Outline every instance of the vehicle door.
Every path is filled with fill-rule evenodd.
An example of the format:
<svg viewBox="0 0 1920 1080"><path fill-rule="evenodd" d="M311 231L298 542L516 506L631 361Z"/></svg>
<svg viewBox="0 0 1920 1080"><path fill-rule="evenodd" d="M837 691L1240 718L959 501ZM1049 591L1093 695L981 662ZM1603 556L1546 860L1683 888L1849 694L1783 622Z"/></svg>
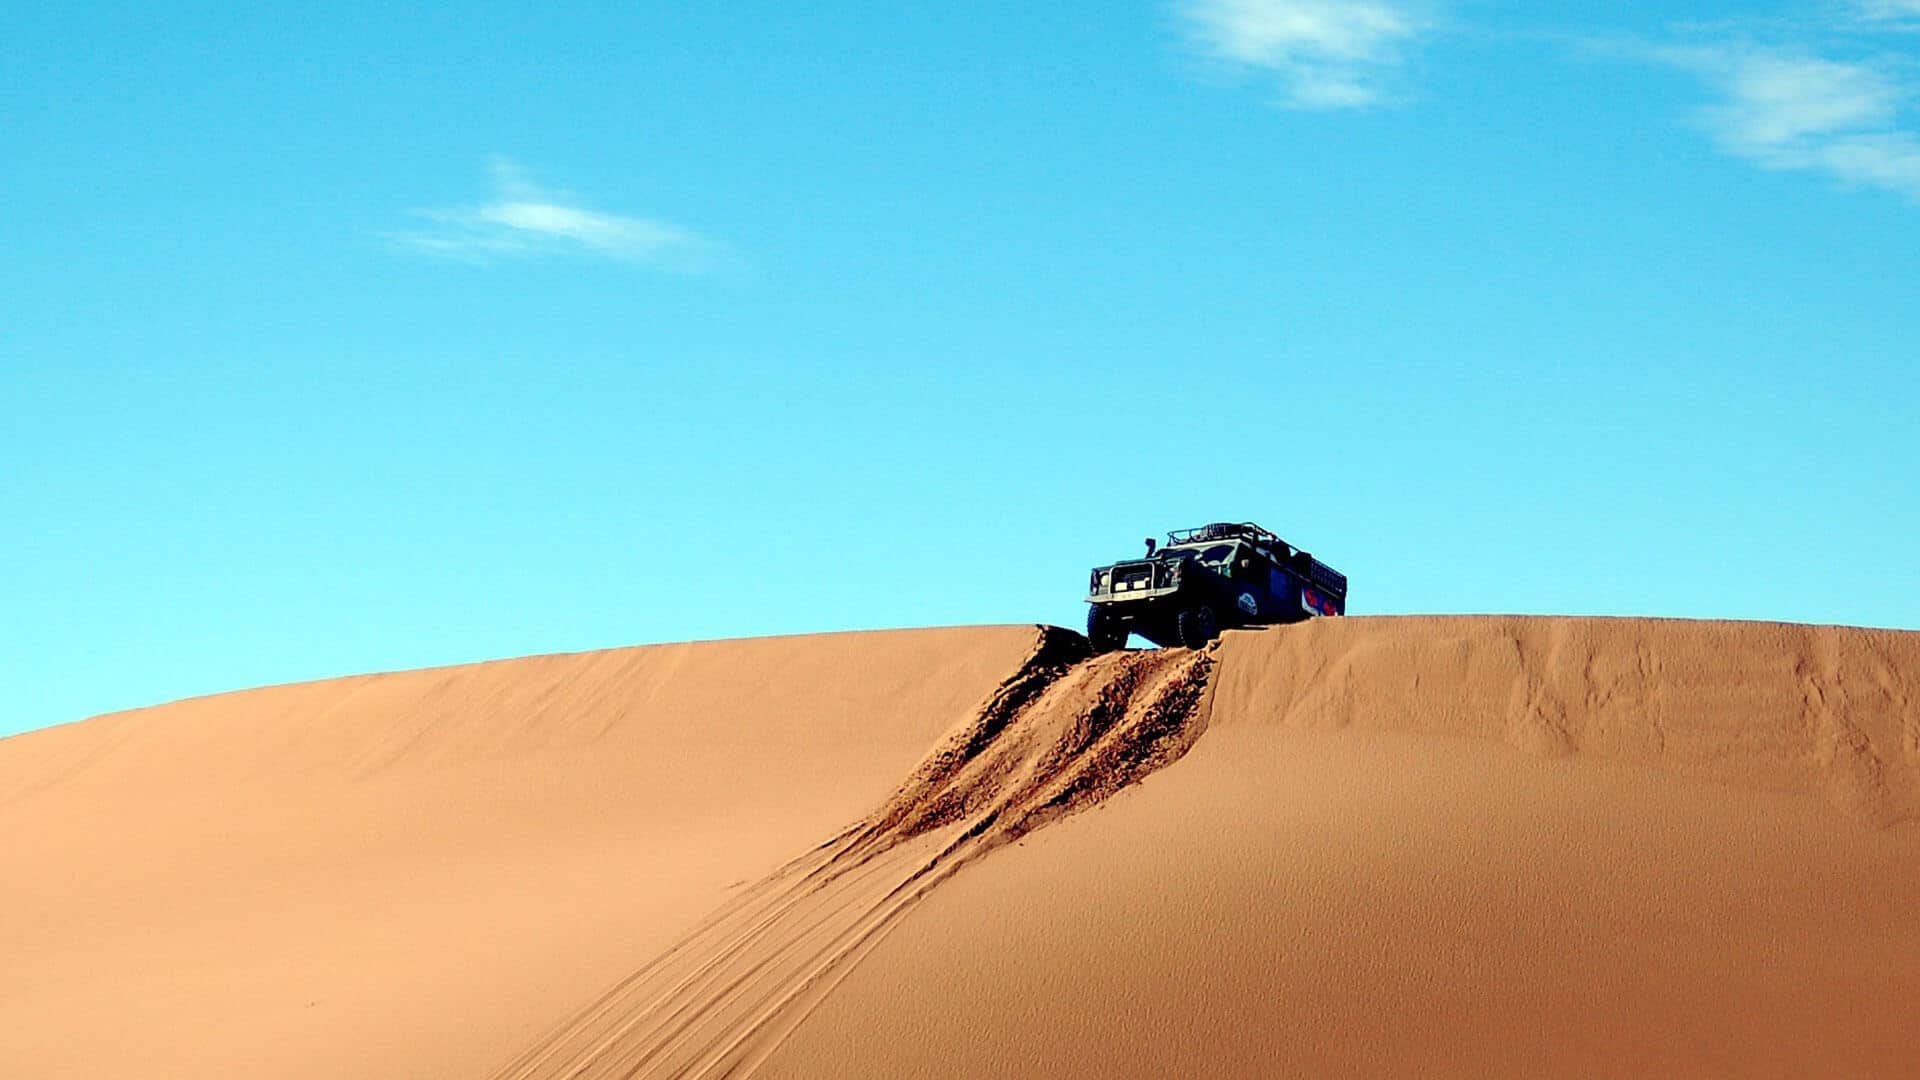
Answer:
<svg viewBox="0 0 1920 1080"><path fill-rule="evenodd" d="M1269 618L1272 612L1267 568L1269 564L1251 544L1236 543L1227 564L1223 569L1229 585L1229 599L1242 622L1258 622Z"/></svg>

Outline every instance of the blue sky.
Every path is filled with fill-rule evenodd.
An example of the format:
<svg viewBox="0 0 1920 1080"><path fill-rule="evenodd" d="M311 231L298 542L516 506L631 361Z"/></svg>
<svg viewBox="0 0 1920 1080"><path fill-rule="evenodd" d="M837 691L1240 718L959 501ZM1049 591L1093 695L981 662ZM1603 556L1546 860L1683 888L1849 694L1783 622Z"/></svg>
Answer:
<svg viewBox="0 0 1920 1080"><path fill-rule="evenodd" d="M1143 4L687 5L47 5L14 13L0 42L0 405L1 733L219 689L356 672L655 641L892 626L1081 619L1084 572L1163 530L1222 518L1258 520L1352 575L1354 612L1536 612L1738 617L1920 628L1920 433L1920 2L1524 6L1403 0L1198 0Z"/></svg>

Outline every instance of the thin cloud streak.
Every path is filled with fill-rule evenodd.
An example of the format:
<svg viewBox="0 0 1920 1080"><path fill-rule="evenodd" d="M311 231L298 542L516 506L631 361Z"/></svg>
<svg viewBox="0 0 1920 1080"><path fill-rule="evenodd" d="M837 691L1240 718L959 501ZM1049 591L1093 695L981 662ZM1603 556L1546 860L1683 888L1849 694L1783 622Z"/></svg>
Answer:
<svg viewBox="0 0 1920 1080"><path fill-rule="evenodd" d="M404 249L483 265L504 258L540 256L592 256L680 271L704 269L713 263L714 245L687 229L663 220L610 213L589 208L569 193L544 190L531 182L517 163L498 157L488 164L494 192L489 200L473 205L415 210L412 215L428 223L425 227L385 233L386 238Z"/></svg>
<svg viewBox="0 0 1920 1080"><path fill-rule="evenodd" d="M1379 105L1390 99L1385 84L1403 61L1403 48L1432 27L1410 4L1377 0L1185 0L1179 11L1196 46L1213 58L1236 68L1269 72L1279 77L1282 107L1306 110L1356 109Z"/></svg>
<svg viewBox="0 0 1920 1080"><path fill-rule="evenodd" d="M1865 21L1896 29L1920 30L1920 0L1854 0L1852 7L1856 16Z"/></svg>
<svg viewBox="0 0 1920 1080"><path fill-rule="evenodd" d="M1655 54L1669 64L1695 73L1718 92L1720 101L1699 111L1700 121L1724 151L1769 169L1819 171L1848 184L1890 190L1920 202L1920 135L1900 121L1914 90L1885 66L1865 61L1844 62L1801 53L1746 44L1662 49Z"/></svg>

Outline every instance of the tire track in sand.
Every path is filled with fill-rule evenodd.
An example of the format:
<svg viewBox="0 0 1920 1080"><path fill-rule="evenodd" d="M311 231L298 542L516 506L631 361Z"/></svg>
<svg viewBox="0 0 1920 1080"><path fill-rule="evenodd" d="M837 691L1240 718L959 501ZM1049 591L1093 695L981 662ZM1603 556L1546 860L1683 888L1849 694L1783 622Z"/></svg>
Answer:
<svg viewBox="0 0 1920 1080"><path fill-rule="evenodd" d="M1041 628L1033 652L968 721L957 728L866 818L736 895L663 952L594 999L493 1075L493 1080L600 1080L667 1077L739 1077L751 1074L887 933L931 891L972 861L1056 819L1090 806L1184 754L1202 732L1210 654L1183 650L1124 652L1089 658L1084 638L1055 628Z"/></svg>

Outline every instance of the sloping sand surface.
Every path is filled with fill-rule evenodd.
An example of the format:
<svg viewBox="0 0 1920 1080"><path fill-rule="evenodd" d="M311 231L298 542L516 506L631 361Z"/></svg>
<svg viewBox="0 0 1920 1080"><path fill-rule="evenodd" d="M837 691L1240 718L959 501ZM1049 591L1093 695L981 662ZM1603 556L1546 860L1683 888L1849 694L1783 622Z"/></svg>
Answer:
<svg viewBox="0 0 1920 1080"><path fill-rule="evenodd" d="M1464 617L1337 619L1227 639L1214 648L1087 657L1078 636L1027 627L836 636L623 650L283 687L181 703L0 741L0 1076L356 1076L430 1077L1160 1075L1911 1075L1920 1035L1920 634L1760 624Z"/></svg>
<svg viewBox="0 0 1920 1080"><path fill-rule="evenodd" d="M763 875L868 811L1031 650L1035 631L1022 627L838 635L639 648L326 681L196 699L0 740L0 1077L481 1077L721 903L731 885Z"/></svg>
<svg viewBox="0 0 1920 1080"><path fill-rule="evenodd" d="M981 864L923 903L771 1056L760 1076L1177 1075L1422 1076L1912 1076L1920 1066L1920 780L1920 635L1756 624L1464 618L1342 620L1228 639L1218 648L1207 731L1188 755L1138 786Z"/></svg>
<svg viewBox="0 0 1920 1080"><path fill-rule="evenodd" d="M839 837L746 890L694 932L593 1003L499 1074L502 1080L746 1074L762 1063L872 948L932 890L984 855L1057 818L1100 801L1131 780L1184 753L1199 732L1192 724L1210 658L1186 651L1122 653L1088 660L1085 641L1064 631L1045 630L1028 660L970 722L959 726L885 802Z"/></svg>

